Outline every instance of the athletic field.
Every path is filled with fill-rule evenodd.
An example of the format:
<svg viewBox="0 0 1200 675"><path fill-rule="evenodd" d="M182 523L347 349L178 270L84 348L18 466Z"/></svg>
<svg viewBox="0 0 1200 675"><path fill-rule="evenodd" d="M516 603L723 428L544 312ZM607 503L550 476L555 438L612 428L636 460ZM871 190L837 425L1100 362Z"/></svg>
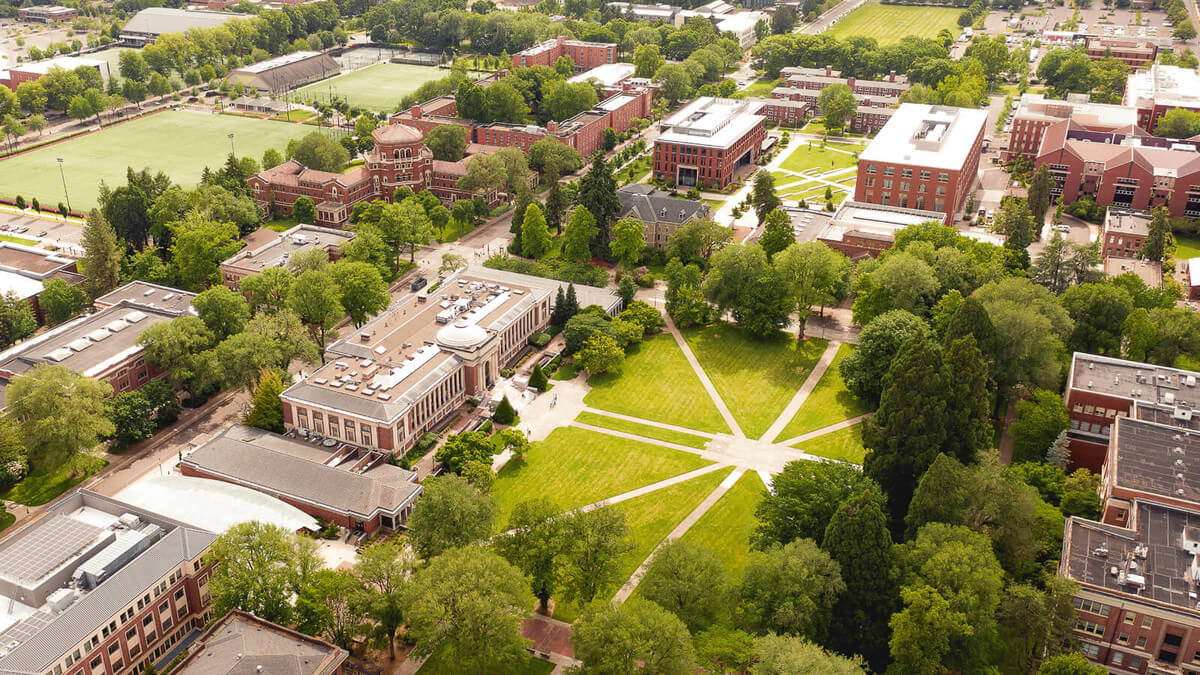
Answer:
<svg viewBox="0 0 1200 675"><path fill-rule="evenodd" d="M274 147L282 153L288 141L317 130L313 126L189 111L168 111L106 128L101 131L42 148L0 161L0 195L11 199L21 194L27 201L36 196L43 204L54 205L63 200L63 186L56 158L64 158L64 169L72 207L77 210L91 208L97 204L98 187L101 180L114 187L125 183L126 166L166 172L177 184L189 188L198 184L205 166L216 167L224 162L230 151L229 133L234 133L233 142L238 155L260 159L267 147Z"/></svg>
<svg viewBox="0 0 1200 675"><path fill-rule="evenodd" d="M425 82L444 78L450 74L450 70L431 66L389 63L381 63L348 73L342 74L307 86L295 91L293 95L298 101L307 102L311 100L326 101L331 93L335 97L343 97L353 106L365 107L373 110L391 112L396 108L402 98L417 89Z"/></svg>
<svg viewBox="0 0 1200 675"><path fill-rule="evenodd" d="M881 46L899 42L902 37L911 36L934 38L942 28L948 28L956 37L960 30L956 22L963 9L916 6L886 5L870 1L854 11L828 29L826 33L839 38L845 38L856 35L875 38Z"/></svg>

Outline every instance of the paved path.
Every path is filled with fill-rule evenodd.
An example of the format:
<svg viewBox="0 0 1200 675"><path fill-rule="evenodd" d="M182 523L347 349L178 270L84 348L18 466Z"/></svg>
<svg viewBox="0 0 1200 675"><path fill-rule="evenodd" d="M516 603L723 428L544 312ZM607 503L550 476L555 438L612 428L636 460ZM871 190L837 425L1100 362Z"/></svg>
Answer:
<svg viewBox="0 0 1200 675"><path fill-rule="evenodd" d="M575 510L584 512L636 498L686 481L719 470L729 468L730 464L715 463L710 465L625 492L609 498L583 506Z"/></svg>
<svg viewBox="0 0 1200 675"><path fill-rule="evenodd" d="M818 383L834 359L841 343L836 341L830 341L826 349L800 388L777 418L761 438L765 440L772 441L786 428Z"/></svg>
<svg viewBox="0 0 1200 675"><path fill-rule="evenodd" d="M614 418L660 428L689 434L711 439L718 435L689 428L660 422L623 414L585 406L584 411Z"/></svg>
<svg viewBox="0 0 1200 675"><path fill-rule="evenodd" d="M746 471L742 468L737 468L715 489L656 546L654 550L640 566L634 572L628 581L618 590L613 599L614 603L622 603L629 597L639 584L655 554L664 543L677 539L687 532L740 478Z"/></svg>
<svg viewBox="0 0 1200 675"><path fill-rule="evenodd" d="M688 446L667 441L660 440L638 435L631 433L588 424L579 422L572 422L572 426L595 432L602 433L626 439L645 443L649 443L685 452L698 453L698 449Z"/></svg>
<svg viewBox="0 0 1200 675"><path fill-rule="evenodd" d="M700 380L703 386L734 435L739 438L746 437L729 409L717 391L704 370L668 314L665 317L667 328L682 351L685 357Z"/></svg>
<svg viewBox="0 0 1200 675"><path fill-rule="evenodd" d="M846 420L785 440L778 441L778 445L790 446L852 426L862 421L867 418L870 414L866 414Z"/></svg>

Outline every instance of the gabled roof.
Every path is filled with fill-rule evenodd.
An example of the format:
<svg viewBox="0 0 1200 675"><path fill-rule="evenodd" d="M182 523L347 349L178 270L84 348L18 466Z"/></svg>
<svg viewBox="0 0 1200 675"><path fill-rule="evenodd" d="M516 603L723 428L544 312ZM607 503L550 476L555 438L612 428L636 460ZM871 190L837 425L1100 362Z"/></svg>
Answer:
<svg viewBox="0 0 1200 675"><path fill-rule="evenodd" d="M679 199L670 197L668 193L646 184L631 184L618 189L618 195L621 205L621 217L632 216L644 222L653 222L683 224L695 219L709 218L713 212L709 205L699 200Z"/></svg>

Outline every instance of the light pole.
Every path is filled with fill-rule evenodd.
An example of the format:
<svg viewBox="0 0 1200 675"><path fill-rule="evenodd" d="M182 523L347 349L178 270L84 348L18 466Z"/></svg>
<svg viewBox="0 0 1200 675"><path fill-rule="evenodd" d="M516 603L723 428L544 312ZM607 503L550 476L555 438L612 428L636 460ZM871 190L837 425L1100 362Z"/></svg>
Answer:
<svg viewBox="0 0 1200 675"><path fill-rule="evenodd" d="M72 210L71 208L67 186L65 179L64 162L63 157L56 158L60 168L60 177L61 175L68 212Z"/></svg>
<svg viewBox="0 0 1200 675"><path fill-rule="evenodd" d="M231 153L236 159L236 154L234 148L234 133L230 132L228 136L231 146Z"/></svg>

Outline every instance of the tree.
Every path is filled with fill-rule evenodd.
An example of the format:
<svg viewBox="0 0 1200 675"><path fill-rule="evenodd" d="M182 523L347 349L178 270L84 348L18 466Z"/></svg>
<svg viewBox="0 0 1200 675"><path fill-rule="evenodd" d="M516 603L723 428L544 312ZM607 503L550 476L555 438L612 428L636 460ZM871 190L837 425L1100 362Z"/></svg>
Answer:
<svg viewBox="0 0 1200 675"><path fill-rule="evenodd" d="M883 380L883 391L876 414L864 422L863 435L864 446L869 450L863 462L864 473L878 483L886 495L892 532L898 532L919 479L939 453L946 437L946 395L940 351L927 334L917 334L904 343Z"/></svg>
<svg viewBox="0 0 1200 675"><path fill-rule="evenodd" d="M1105 667L1096 665L1080 652L1053 656L1043 661L1038 670L1038 675L1105 675L1108 671Z"/></svg>
<svg viewBox="0 0 1200 675"><path fill-rule="evenodd" d="M829 645L842 653L861 653L875 672L883 672L888 657L886 646L880 642L863 642L858 635L886 635L888 622L897 605L898 598L893 583L879 570L890 570L894 565L893 542L881 503L881 496L865 489L841 502L826 528L821 546L839 566L846 589L839 597L833 608Z"/></svg>
<svg viewBox="0 0 1200 675"><path fill-rule="evenodd" d="M772 490L764 495L754 512L758 524L750 540L756 549L766 550L775 545L784 545L801 538L817 540L822 538L828 525L841 504L854 495L865 492L880 509L883 505L883 495L878 486L855 467L843 463L796 460L788 462L772 482Z"/></svg>
<svg viewBox="0 0 1200 675"><path fill-rule="evenodd" d="M298 629L302 632L320 637L343 648L348 648L356 637L363 635L369 628L366 620L367 593L362 584L351 570L337 570L321 569L312 573L298 594L296 605Z"/></svg>
<svg viewBox="0 0 1200 675"><path fill-rule="evenodd" d="M609 227L620 215L621 207L617 192L616 182L611 169L605 161L602 153L598 152L593 155L591 166L585 175L579 180L578 203L586 208L591 212L598 230L592 242L592 252L601 257L608 253L610 235Z"/></svg>
<svg viewBox="0 0 1200 675"><path fill-rule="evenodd" d="M1067 288L1059 299L1074 323L1074 328L1068 341L1068 348L1074 351L1103 354L1119 354L1122 340L1121 330L1128 315L1134 308L1132 297L1124 288L1108 283L1086 283Z"/></svg>
<svg viewBox="0 0 1200 675"><path fill-rule="evenodd" d="M1043 164L1034 173L1030 180L1027 194L1028 203L1034 220L1035 226L1039 228L1045 221L1045 215L1050 203L1050 193L1051 185L1049 171L1047 165Z"/></svg>
<svg viewBox="0 0 1200 675"><path fill-rule="evenodd" d="M289 141L287 146L286 153L287 158L294 159L302 165L313 170L339 173L350 159L350 154L342 145L329 137L318 132L313 132L301 138Z"/></svg>
<svg viewBox="0 0 1200 675"><path fill-rule="evenodd" d="M1070 423L1068 411L1061 397L1051 390L1036 390L1028 400L1018 401L1016 405L1016 418L1008 429L1013 438L1013 461L1042 461L1045 457L1045 453L1061 432L1069 427Z"/></svg>
<svg viewBox="0 0 1200 675"><path fill-rule="evenodd" d="M622 510L607 505L593 510L576 512L565 523L564 539L569 543L562 556L563 599L585 604L594 600L601 590L609 587L620 580L619 558L633 547L628 540L629 530Z"/></svg>
<svg viewBox="0 0 1200 675"><path fill-rule="evenodd" d="M1040 231L1040 226L1035 220L1029 204L1025 199L1014 197L1008 197L1003 202L993 225L994 230L1006 236L1005 248L1016 251L1024 251L1034 240Z"/></svg>
<svg viewBox="0 0 1200 675"><path fill-rule="evenodd" d="M935 589L928 586L904 587L900 592L905 609L893 615L890 621L892 636L889 644L893 662L888 671L902 675L918 675L925 673L944 671L943 661L952 648L952 644L971 637L972 631L963 612L953 610L948 602Z"/></svg>
<svg viewBox="0 0 1200 675"><path fill-rule="evenodd" d="M499 452L499 448L494 444L487 433L477 431L473 432L465 432L451 435L436 453L434 459L446 465L447 470L451 473L461 475L465 467L472 462L485 462L490 466L493 456Z"/></svg>
<svg viewBox="0 0 1200 675"><path fill-rule="evenodd" d="M782 547L777 547L765 552L752 552L747 560L744 578L736 590L735 618L740 625L750 632L760 634L771 632L801 636L817 642L824 640L831 620L832 607L845 588L838 565L810 539L798 539Z"/></svg>
<svg viewBox="0 0 1200 675"><path fill-rule="evenodd" d="M539 259L545 256L549 251L552 245L552 239L540 206L536 203L529 205L524 214L521 232L521 250L523 255L530 258Z"/></svg>
<svg viewBox="0 0 1200 675"><path fill-rule="evenodd" d="M793 241L781 252L777 252L773 260L774 266L787 290L799 319L798 338L803 338L805 322L815 306L826 307L837 303L845 288L850 267L848 257L819 241L795 243L789 219L787 235ZM788 220L785 213L782 219L775 216L774 212L767 220L767 231L760 242L766 251L773 220Z"/></svg>
<svg viewBox="0 0 1200 675"><path fill-rule="evenodd" d="M596 375L618 371L625 355L623 350L613 338L602 332L596 332L586 339L582 348L575 354L575 359L581 368L592 374Z"/></svg>
<svg viewBox="0 0 1200 675"><path fill-rule="evenodd" d="M554 229L557 234L561 234L563 230L562 219L570 204L569 200L563 187L559 180L559 175L556 171L548 170L544 176L544 182L550 185L546 198L545 207L547 223L548 227Z"/></svg>
<svg viewBox="0 0 1200 675"><path fill-rule="evenodd" d="M1060 302L1050 291L1023 278L1011 277L984 284L972 294L972 298L979 301L985 309L996 332L993 376L1003 397L1017 384L1045 387L1057 387L1064 349L1062 343L1072 330L1072 321Z"/></svg>
<svg viewBox="0 0 1200 675"><path fill-rule="evenodd" d="M532 591L542 609L546 609L558 583L560 572L559 558L567 544L562 537L565 526L561 509L550 500L544 497L522 501L515 506L509 519L505 533L495 540L495 547L498 553L515 566L528 577Z"/></svg>
<svg viewBox="0 0 1200 675"><path fill-rule="evenodd" d="M699 219L690 222L669 235L666 258L678 258L682 264L702 263L713 255L715 251L728 242L732 237L730 228L720 225L709 219ZM692 285L699 287L698 282Z"/></svg>
<svg viewBox="0 0 1200 675"><path fill-rule="evenodd" d="M946 441L943 445L943 451L965 463L973 462L980 451L992 447L993 432L989 417L990 399L987 365L973 335L969 335L949 343L943 354L943 379L946 389Z"/></svg>
<svg viewBox="0 0 1200 675"><path fill-rule="evenodd" d="M633 62L635 66L634 77L645 78L655 77L659 70L665 63L665 58L661 55L659 45L651 43L636 46L633 55Z"/></svg>
<svg viewBox="0 0 1200 675"><path fill-rule="evenodd" d="M44 312L47 325L52 326L62 323L76 315L90 305L90 301L86 293L77 286L73 286L60 279L49 279L44 284L43 290L38 296L38 303Z"/></svg>
<svg viewBox="0 0 1200 675"><path fill-rule="evenodd" d="M168 380L173 386L186 388L192 395L199 395L212 379L208 366L198 355L212 347L215 341L212 334L199 317L185 315L147 328L138 339L138 343L143 347L147 362L156 368L165 372Z"/></svg>
<svg viewBox="0 0 1200 675"><path fill-rule="evenodd" d="M757 660L750 672L754 675L786 675L798 673L821 673L827 675L864 675L865 671L860 659L843 657L823 650L817 645L803 638L782 636L771 634L757 639L754 652Z"/></svg>
<svg viewBox="0 0 1200 675"><path fill-rule="evenodd" d="M154 418L154 410L147 398L141 391L121 392L106 401L106 415L116 431L112 438L118 446L123 448L151 437L157 428Z"/></svg>
<svg viewBox="0 0 1200 675"><path fill-rule="evenodd" d="M345 313L340 300L341 291L330 273L324 271L310 270L297 277L288 296L287 305L307 328L310 336L321 353L322 362L324 362L324 351L329 335Z"/></svg>
<svg viewBox="0 0 1200 675"><path fill-rule="evenodd" d="M589 609L575 624L572 638L576 657L583 661L580 673L629 673L641 671L671 675L688 675L695 672L695 657L690 635L685 625L674 615L650 601L632 597L620 605L598 604Z"/></svg>
<svg viewBox="0 0 1200 675"><path fill-rule="evenodd" d="M769 259L773 259L775 255L796 243L796 238L790 217L784 210L773 210L767 213L765 220L765 227L759 241Z"/></svg>
<svg viewBox="0 0 1200 675"><path fill-rule="evenodd" d="M293 536L281 527L256 521L236 524L217 538L210 548L209 555L215 564L210 581L211 594L214 611L223 614L233 609L247 611L262 619L285 624L292 615L289 601L292 596L298 551Z"/></svg>
<svg viewBox="0 0 1200 675"><path fill-rule="evenodd" d="M299 223L311 223L315 222L315 204L311 197L304 196L300 196L293 202L292 209L292 215Z"/></svg>
<svg viewBox="0 0 1200 675"><path fill-rule="evenodd" d="M490 535L496 515L496 505L491 497L482 493L462 478L454 475L446 475L424 483L425 490L414 508L409 520L410 536L414 549L421 558L429 560L455 547L468 545L484 539Z"/></svg>
<svg viewBox="0 0 1200 675"><path fill-rule="evenodd" d="M610 249L613 255L627 267L631 267L636 264L646 246L645 237L645 226L642 221L628 216L617 221L613 228Z"/></svg>
<svg viewBox="0 0 1200 675"><path fill-rule="evenodd" d="M571 82L564 80L554 80L546 83L542 89L542 99L539 103L539 117L548 120L566 120L586 110L593 108L598 102L595 88L589 82Z"/></svg>
<svg viewBox="0 0 1200 675"><path fill-rule="evenodd" d="M826 129L842 129L848 119L853 123L853 116L858 104L849 86L840 83L836 83L823 88L818 97L818 106L825 120Z"/></svg>
<svg viewBox="0 0 1200 675"><path fill-rule="evenodd" d="M422 658L435 653L464 672L507 672L517 669L528 658L525 651L526 642L521 632L521 623L534 601L521 572L495 553L479 547L449 549L416 574L403 593L410 635L415 641L414 654Z"/></svg>
<svg viewBox="0 0 1200 675"><path fill-rule="evenodd" d="M642 596L678 617L692 631L699 631L715 624L727 600L728 580L722 563L712 551L680 539L664 542L654 553L639 586Z"/></svg>
<svg viewBox="0 0 1200 675"><path fill-rule="evenodd" d="M443 161L456 162L464 157L467 145L468 129L464 126L453 124L445 124L434 127L426 134L425 143L433 154L434 159Z"/></svg>
<svg viewBox="0 0 1200 675"><path fill-rule="evenodd" d="M172 258L180 285L186 289L197 290L205 288L218 278L221 263L235 253L242 245L238 238L239 234L237 226L232 223L206 220L194 211L172 227L173 240L171 244Z"/></svg>
<svg viewBox="0 0 1200 675"><path fill-rule="evenodd" d="M1138 255L1145 260L1160 262L1164 259L1165 254L1173 241L1169 213L1165 207L1160 206L1153 209L1147 237Z"/></svg>
<svg viewBox="0 0 1200 675"><path fill-rule="evenodd" d="M213 287L198 294L192 303L202 321L218 341L229 336L243 331L250 318L250 310L244 295L235 292L223 285L214 285Z"/></svg>
<svg viewBox="0 0 1200 675"><path fill-rule="evenodd" d="M93 209L88 213L81 237L81 243L84 253L79 265L88 272L82 286L91 298L96 298L115 289L120 282L120 270L121 252L118 248L116 234L112 227L98 210Z"/></svg>
<svg viewBox="0 0 1200 675"><path fill-rule="evenodd" d="M659 90L669 103L674 104L691 97L694 91L694 83L691 74L681 65L677 63L666 63L658 68L653 77L654 82L659 85Z"/></svg>
<svg viewBox="0 0 1200 675"><path fill-rule="evenodd" d="M1062 489L1061 510L1065 516L1076 516L1093 520L1099 520L1102 509L1102 503L1099 496L1099 476L1086 469L1078 469L1065 478Z"/></svg>
<svg viewBox="0 0 1200 675"><path fill-rule="evenodd" d="M516 412L512 405L508 400L507 395L505 395L497 406L493 414L493 420L496 424L507 425L514 423L517 416Z"/></svg>
<svg viewBox="0 0 1200 675"><path fill-rule="evenodd" d="M775 191L775 179L769 172L764 170L758 172L755 176L749 202L754 206L758 219L759 224L763 223L769 214L773 212L781 206L781 201ZM775 251L768 251L769 256ZM764 243L764 249L768 248Z"/></svg>
<svg viewBox="0 0 1200 675"><path fill-rule="evenodd" d="M340 302L356 327L362 326L370 317L386 309L391 300L387 284L382 278L378 269L370 263L340 260L329 266L329 272L340 291Z"/></svg>
<svg viewBox="0 0 1200 675"><path fill-rule="evenodd" d="M254 312L273 312L285 308L296 278L289 270L279 267L269 267L258 274L253 274L242 279L239 284L239 291L247 298L249 307Z"/></svg>
<svg viewBox="0 0 1200 675"><path fill-rule="evenodd" d="M30 304L27 300L19 298L13 291L8 291L0 296L0 348L5 348L35 333L37 329L37 322Z"/></svg>
<svg viewBox="0 0 1200 675"><path fill-rule="evenodd" d="M1159 118L1154 128L1155 135L1163 137L1179 139L1189 138L1200 132L1200 117L1191 111L1180 108L1169 110Z"/></svg>
<svg viewBox="0 0 1200 675"><path fill-rule="evenodd" d="M507 80L501 80L483 90L483 119L476 120L483 123L494 122L521 124L526 122L529 114L529 107L521 93Z"/></svg>
<svg viewBox="0 0 1200 675"><path fill-rule="evenodd" d="M698 664L708 672L746 671L756 662L754 637L744 631L721 626L717 626L694 635L694 643Z"/></svg>
<svg viewBox="0 0 1200 675"><path fill-rule="evenodd" d="M864 328L860 335L858 349L843 359L840 365L840 372L850 392L869 404L878 403L883 390L883 380L902 345L915 335L930 337L932 332L926 323L909 312L901 310L892 310L877 317Z"/></svg>
<svg viewBox="0 0 1200 675"><path fill-rule="evenodd" d="M416 563L411 550L392 543L376 543L362 551L354 570L358 577L368 590L367 609L369 616L378 622L383 636L387 638L392 659L395 658L395 636L404 621L403 591Z"/></svg>
<svg viewBox="0 0 1200 675"><path fill-rule="evenodd" d="M567 259L573 261L587 261L591 256L590 244L598 231L595 218L585 205L575 206L571 213L563 237L563 256Z"/></svg>
<svg viewBox="0 0 1200 675"><path fill-rule="evenodd" d="M19 425L30 464L36 468L54 469L65 464L76 456L97 446L101 438L112 436L116 430L105 414L105 401L112 393L112 387L106 382L79 375L61 365L38 364L28 371L12 378L6 393L7 412Z"/></svg>
<svg viewBox="0 0 1200 675"><path fill-rule="evenodd" d="M398 204L385 205L379 225L382 237L392 247L395 256L406 248L410 254L410 262L415 262L415 249L427 243L434 235L431 221L421 201L417 197L413 196L404 199Z"/></svg>
<svg viewBox="0 0 1200 675"><path fill-rule="evenodd" d="M267 369L260 374L252 400L251 407L243 421L245 425L259 428L277 433L284 433L282 404L279 396L284 390L283 383L279 375L275 370Z"/></svg>

